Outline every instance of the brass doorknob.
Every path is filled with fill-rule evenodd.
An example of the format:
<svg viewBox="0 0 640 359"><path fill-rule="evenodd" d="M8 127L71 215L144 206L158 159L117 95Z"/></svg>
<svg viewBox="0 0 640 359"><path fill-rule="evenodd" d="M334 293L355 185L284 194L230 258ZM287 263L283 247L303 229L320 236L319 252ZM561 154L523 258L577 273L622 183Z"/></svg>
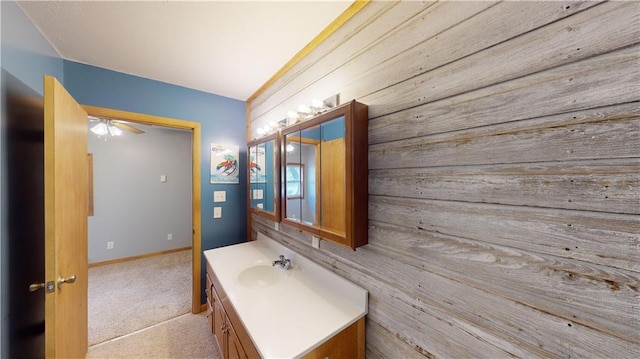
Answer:
<svg viewBox="0 0 640 359"><path fill-rule="evenodd" d="M71 284L75 282L76 280L76 275L73 275L65 279L64 277L60 276L59 275L58 282L58 288L60 289L64 283L68 283Z"/></svg>
<svg viewBox="0 0 640 359"><path fill-rule="evenodd" d="M30 292L34 292L40 289L45 288L47 293L53 293L55 289L55 285L53 281L49 281L51 282L41 283L34 283L29 285L29 290Z"/></svg>
<svg viewBox="0 0 640 359"><path fill-rule="evenodd" d="M32 292L33 292L45 287L45 283L34 283L29 285L29 291Z"/></svg>

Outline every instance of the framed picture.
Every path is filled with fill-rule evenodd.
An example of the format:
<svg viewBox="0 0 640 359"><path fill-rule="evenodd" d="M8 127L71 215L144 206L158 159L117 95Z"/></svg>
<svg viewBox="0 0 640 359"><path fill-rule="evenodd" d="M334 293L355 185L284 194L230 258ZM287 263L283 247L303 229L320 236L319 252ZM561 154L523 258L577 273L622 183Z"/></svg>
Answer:
<svg viewBox="0 0 640 359"><path fill-rule="evenodd" d="M210 160L210 184L238 184L239 182L239 146L235 145L211 143Z"/></svg>
<svg viewBox="0 0 640 359"><path fill-rule="evenodd" d="M285 174L286 182L286 193L287 199L291 199L304 198L304 165L297 163L287 163L286 168Z"/></svg>

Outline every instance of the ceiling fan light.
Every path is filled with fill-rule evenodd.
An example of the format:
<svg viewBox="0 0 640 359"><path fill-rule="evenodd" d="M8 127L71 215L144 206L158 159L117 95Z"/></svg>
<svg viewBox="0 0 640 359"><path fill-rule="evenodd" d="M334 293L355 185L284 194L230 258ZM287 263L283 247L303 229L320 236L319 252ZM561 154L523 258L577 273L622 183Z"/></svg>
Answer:
<svg viewBox="0 0 640 359"><path fill-rule="evenodd" d="M106 124L102 122L101 122L97 124L90 129L93 133L99 136L103 136L107 134L109 131Z"/></svg>
<svg viewBox="0 0 640 359"><path fill-rule="evenodd" d="M118 136L122 135L123 131L119 128L113 125L109 125L108 128L109 133L113 136Z"/></svg>

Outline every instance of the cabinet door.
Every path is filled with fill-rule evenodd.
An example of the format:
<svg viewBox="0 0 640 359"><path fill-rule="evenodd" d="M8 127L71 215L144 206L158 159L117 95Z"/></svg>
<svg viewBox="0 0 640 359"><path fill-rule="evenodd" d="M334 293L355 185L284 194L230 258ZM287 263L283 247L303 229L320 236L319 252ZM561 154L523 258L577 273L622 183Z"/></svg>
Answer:
<svg viewBox="0 0 640 359"><path fill-rule="evenodd" d="M220 302L219 302L214 294L213 298L213 325L214 329L213 331L223 358L227 358L225 343L226 328L226 316Z"/></svg>
<svg viewBox="0 0 640 359"><path fill-rule="evenodd" d="M368 116L368 109L366 105L354 101L282 130L283 147L281 151L282 181L282 223L305 231L314 235L355 249L368 243L368 134L367 130Z"/></svg>
<svg viewBox="0 0 640 359"><path fill-rule="evenodd" d="M228 328L227 335L227 354L226 358L231 359L246 359L248 358L243 348L240 343L239 339L232 325L228 321L227 330Z"/></svg>
<svg viewBox="0 0 640 359"><path fill-rule="evenodd" d="M214 322L213 309L213 297L214 297L212 292L213 288L209 273L207 273L206 276L206 289L205 289L207 300L207 316L209 323L210 328L213 333L214 330L214 326L213 328Z"/></svg>

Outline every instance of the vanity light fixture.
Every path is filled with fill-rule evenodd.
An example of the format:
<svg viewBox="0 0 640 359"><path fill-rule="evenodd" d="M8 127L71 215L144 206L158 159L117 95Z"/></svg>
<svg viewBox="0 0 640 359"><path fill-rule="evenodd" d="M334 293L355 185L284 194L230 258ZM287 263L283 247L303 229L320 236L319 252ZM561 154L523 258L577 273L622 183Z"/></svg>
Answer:
<svg viewBox="0 0 640 359"><path fill-rule="evenodd" d="M287 112L287 117L277 122L271 122L265 126L256 128L256 134L260 137L272 134L279 130L297 123L305 121L315 116L339 105L339 93L322 100L315 98L311 99L311 105L301 104L298 107L297 112L292 110Z"/></svg>
<svg viewBox="0 0 640 359"><path fill-rule="evenodd" d="M311 105L309 106L305 104L300 104L297 111L289 111L287 114L287 125L292 125L306 120L317 115L337 106L339 99L339 93L329 97L324 100L320 100L314 97L311 101Z"/></svg>

